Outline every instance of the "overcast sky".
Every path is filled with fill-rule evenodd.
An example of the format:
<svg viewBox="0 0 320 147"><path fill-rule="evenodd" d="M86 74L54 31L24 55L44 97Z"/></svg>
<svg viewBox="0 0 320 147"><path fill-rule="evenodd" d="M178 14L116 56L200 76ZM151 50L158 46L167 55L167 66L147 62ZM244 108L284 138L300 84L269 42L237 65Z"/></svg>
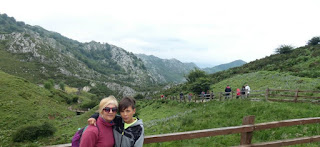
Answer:
<svg viewBox="0 0 320 147"><path fill-rule="evenodd" d="M291 45L295 47L304 46L312 37L320 36L320 0L218 0L195 0L191 1L185 0L160 0L156 1L152 0L90 0L54 0L50 1L42 0L29 0L25 1L11 0L0 0L0 13L5 13L9 16L31 25L38 25L48 30L57 32L69 38L83 42L89 42L93 40L102 43L108 43L121 47L129 52L153 55L165 59L175 58L183 62L195 62L199 67L213 66L230 62L239 59L249 62L274 54L275 49L281 45Z"/></svg>

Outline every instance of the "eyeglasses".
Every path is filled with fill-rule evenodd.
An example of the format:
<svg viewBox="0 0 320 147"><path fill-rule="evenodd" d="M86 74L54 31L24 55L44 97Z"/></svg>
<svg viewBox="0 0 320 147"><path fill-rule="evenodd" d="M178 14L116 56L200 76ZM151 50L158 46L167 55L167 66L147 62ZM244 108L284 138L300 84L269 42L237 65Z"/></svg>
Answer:
<svg viewBox="0 0 320 147"><path fill-rule="evenodd" d="M117 107L109 108L111 107L105 107L103 110L106 112L110 112L111 109L113 111L110 113L114 113L117 112L118 108L117 110Z"/></svg>

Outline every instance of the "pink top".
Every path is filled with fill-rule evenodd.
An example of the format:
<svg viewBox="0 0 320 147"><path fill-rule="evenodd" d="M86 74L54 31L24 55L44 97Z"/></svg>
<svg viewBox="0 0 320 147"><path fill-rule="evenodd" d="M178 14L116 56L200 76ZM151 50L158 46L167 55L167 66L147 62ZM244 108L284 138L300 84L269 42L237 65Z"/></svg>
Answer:
<svg viewBox="0 0 320 147"><path fill-rule="evenodd" d="M90 125L89 125L82 135L80 143L80 147L113 147L114 145L114 139L112 127L113 124L109 123L111 122L106 122L100 115L97 121L97 125L99 128L99 130L96 126ZM100 131L99 133L97 132Z"/></svg>

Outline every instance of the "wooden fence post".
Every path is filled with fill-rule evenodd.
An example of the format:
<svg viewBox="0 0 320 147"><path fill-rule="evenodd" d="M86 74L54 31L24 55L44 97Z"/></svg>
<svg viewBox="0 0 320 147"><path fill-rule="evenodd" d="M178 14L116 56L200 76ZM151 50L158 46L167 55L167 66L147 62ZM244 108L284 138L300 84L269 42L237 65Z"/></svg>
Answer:
<svg viewBox="0 0 320 147"><path fill-rule="evenodd" d="M295 97L294 102L296 103L297 102L299 90L297 88L297 91L295 93Z"/></svg>
<svg viewBox="0 0 320 147"><path fill-rule="evenodd" d="M222 93L220 91L219 96L219 101L221 101L221 97Z"/></svg>
<svg viewBox="0 0 320 147"><path fill-rule="evenodd" d="M266 102L268 99L269 91L269 87L268 89L267 87L265 96Z"/></svg>
<svg viewBox="0 0 320 147"><path fill-rule="evenodd" d="M244 132L246 133L241 133L241 138L240 145L247 145L251 144L252 136L253 136L253 132ZM243 118L243 122L242 125L247 125L252 124L252 125L254 124L255 116L251 115L252 116L247 116Z"/></svg>
<svg viewBox="0 0 320 147"><path fill-rule="evenodd" d="M204 95L202 95L201 98L202 100L200 101L204 102Z"/></svg>
<svg viewBox="0 0 320 147"><path fill-rule="evenodd" d="M233 91L231 91L231 99L233 99Z"/></svg>

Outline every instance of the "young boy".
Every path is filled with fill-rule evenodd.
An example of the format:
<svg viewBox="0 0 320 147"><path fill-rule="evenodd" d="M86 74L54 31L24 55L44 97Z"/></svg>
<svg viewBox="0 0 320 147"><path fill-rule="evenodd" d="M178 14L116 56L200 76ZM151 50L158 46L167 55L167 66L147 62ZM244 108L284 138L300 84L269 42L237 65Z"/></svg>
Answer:
<svg viewBox="0 0 320 147"><path fill-rule="evenodd" d="M124 97L119 103L119 107L121 118L116 116L114 120L115 126L114 124L113 131L115 142L115 146L118 147L141 147L143 146L144 136L144 129L142 120L132 116L135 114L136 110L135 106L136 102L133 98L128 97ZM95 114L90 117L97 119L97 115ZM89 119L88 121L90 125L96 122L89 122L93 119Z"/></svg>

